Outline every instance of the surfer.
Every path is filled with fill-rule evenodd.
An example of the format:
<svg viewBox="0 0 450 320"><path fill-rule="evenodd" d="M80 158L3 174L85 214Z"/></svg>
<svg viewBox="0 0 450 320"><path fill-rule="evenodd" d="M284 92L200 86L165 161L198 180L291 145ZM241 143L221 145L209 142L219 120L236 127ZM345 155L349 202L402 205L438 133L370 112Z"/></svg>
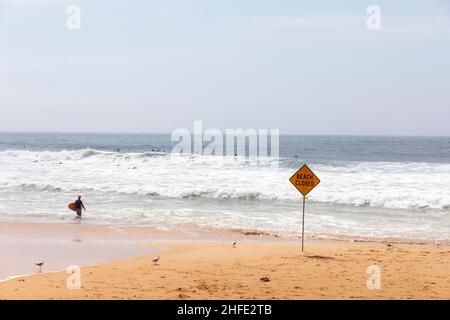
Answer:
<svg viewBox="0 0 450 320"><path fill-rule="evenodd" d="M81 200L81 196L78 196L78 200L75 201L76 211L77 214L80 218L82 214L82 210L83 208L86 212L86 209L82 201Z"/></svg>

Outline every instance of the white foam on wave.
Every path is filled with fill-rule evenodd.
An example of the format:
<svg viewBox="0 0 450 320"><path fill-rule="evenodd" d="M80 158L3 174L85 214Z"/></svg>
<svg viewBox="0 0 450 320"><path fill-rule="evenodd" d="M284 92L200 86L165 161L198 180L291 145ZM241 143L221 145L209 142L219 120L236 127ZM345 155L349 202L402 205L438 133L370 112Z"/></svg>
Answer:
<svg viewBox="0 0 450 320"><path fill-rule="evenodd" d="M185 199L193 198L298 201L299 195L288 181L296 168L260 166L249 163L240 158L226 158L210 156L188 156L153 153L117 153L87 149L75 151L0 151L0 192L19 192L25 190L33 190L45 192L94 192L100 194L107 194L111 193ZM311 166L321 180L321 185L308 195L311 200L322 203L332 203L356 206L367 206L402 209L429 208L444 210L450 209L450 196L447 192L450 186L450 164L366 162L354 162L337 165L316 164Z"/></svg>

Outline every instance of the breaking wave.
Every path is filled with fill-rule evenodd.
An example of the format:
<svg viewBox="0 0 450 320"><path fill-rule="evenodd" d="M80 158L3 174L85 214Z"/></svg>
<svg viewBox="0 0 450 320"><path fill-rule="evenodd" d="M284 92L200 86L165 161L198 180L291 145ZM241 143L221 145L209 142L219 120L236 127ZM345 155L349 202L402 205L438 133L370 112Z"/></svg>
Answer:
<svg viewBox="0 0 450 320"><path fill-rule="evenodd" d="M234 158L229 159L211 156L190 156L172 155L158 152L128 153L108 152L90 149L73 151L40 151L10 150L0 152L0 192L36 191L41 192L94 192L100 194L120 194L139 195L157 198L201 199L274 200L290 202L298 201L299 195L288 180L302 160L296 159L281 159L280 167L250 163L244 159ZM341 162L314 164L310 165L322 181L319 187L308 195L309 200L321 203L332 203L344 205L378 207L401 209L416 209L431 208L441 210L450 210L450 165L439 163Z"/></svg>

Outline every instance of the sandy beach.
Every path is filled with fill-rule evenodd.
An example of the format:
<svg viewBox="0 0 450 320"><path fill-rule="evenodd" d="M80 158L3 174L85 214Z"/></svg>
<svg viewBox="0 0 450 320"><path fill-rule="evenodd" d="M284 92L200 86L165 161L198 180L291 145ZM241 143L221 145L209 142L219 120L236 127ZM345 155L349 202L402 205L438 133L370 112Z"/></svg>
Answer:
<svg viewBox="0 0 450 320"><path fill-rule="evenodd" d="M0 283L0 299L450 299L450 246L430 244L392 244L363 242L315 240L306 242L306 250L302 254L300 243L275 239L254 240L249 238L238 241L236 248L227 240L209 240L150 241L146 243L151 253L97 265L81 267L81 289L68 289L66 283L69 276L65 271L39 274L15 278ZM367 283L369 276L367 270L370 265L378 265L380 272L380 289L369 289ZM151 260L156 254L161 257L159 264L155 266Z"/></svg>

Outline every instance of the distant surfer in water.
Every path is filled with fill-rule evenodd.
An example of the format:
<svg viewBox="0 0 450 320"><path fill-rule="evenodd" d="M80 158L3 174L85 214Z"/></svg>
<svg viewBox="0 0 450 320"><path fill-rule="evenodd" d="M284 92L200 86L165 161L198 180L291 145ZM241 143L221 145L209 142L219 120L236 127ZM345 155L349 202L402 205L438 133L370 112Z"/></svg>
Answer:
<svg viewBox="0 0 450 320"><path fill-rule="evenodd" d="M81 200L81 196L78 196L78 200L75 201L76 208L76 212L79 217L81 217L82 213L82 210L83 208L85 212L86 210L86 209L82 201Z"/></svg>

